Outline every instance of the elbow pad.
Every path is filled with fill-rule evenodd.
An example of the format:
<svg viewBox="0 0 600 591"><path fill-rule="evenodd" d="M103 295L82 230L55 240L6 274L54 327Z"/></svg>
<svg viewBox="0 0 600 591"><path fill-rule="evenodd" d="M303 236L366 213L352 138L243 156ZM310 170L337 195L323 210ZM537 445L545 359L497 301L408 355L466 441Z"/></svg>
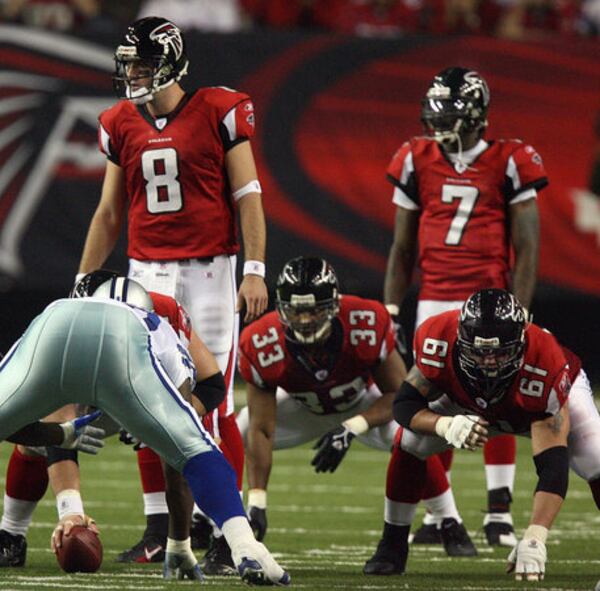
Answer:
<svg viewBox="0 0 600 591"><path fill-rule="evenodd" d="M428 408L428 404L425 398L419 392L416 388L406 381L404 381L396 395L393 404L393 414L396 421L405 428L410 428L411 421L415 414L424 409Z"/></svg>
<svg viewBox="0 0 600 591"><path fill-rule="evenodd" d="M565 499L568 486L569 464L567 446L555 446L544 451L534 456L534 461L538 478L538 483L536 488L536 492L541 491L556 494Z"/></svg>
<svg viewBox="0 0 600 591"><path fill-rule="evenodd" d="M225 383L223 375L219 372L197 383L192 393L204 406L208 413L218 407L225 397Z"/></svg>

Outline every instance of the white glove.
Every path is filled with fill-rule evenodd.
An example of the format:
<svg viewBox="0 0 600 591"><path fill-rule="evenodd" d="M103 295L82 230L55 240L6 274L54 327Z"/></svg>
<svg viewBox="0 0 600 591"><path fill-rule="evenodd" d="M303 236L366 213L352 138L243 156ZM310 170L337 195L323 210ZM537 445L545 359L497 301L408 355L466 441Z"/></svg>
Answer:
<svg viewBox="0 0 600 591"><path fill-rule="evenodd" d="M103 413L99 410L94 412L60 424L63 431L64 437L63 443L59 447L65 449L73 449L95 455L104 445L103 439L105 435L105 431L100 428L89 425Z"/></svg>
<svg viewBox="0 0 600 591"><path fill-rule="evenodd" d="M163 579L176 579L181 580L187 578L194 580L203 581L203 574L197 560L191 548L191 542L190 538L180 541L167 538L167 545L163 567Z"/></svg>
<svg viewBox="0 0 600 591"><path fill-rule="evenodd" d="M530 581L540 581L544 579L545 569L545 565L547 558L547 553L545 543L548 530L545 527L533 525L528 528L525 532L522 540L513 548L508 557L508 573L515 572L515 579L519 581L523 580Z"/></svg>
<svg viewBox="0 0 600 591"><path fill-rule="evenodd" d="M485 427L488 423L482 418L475 415L457 415L452 417L443 416L438 419L435 425L435 430L437 435L443 438L456 448L463 448L473 450L484 445L487 440L487 430Z"/></svg>

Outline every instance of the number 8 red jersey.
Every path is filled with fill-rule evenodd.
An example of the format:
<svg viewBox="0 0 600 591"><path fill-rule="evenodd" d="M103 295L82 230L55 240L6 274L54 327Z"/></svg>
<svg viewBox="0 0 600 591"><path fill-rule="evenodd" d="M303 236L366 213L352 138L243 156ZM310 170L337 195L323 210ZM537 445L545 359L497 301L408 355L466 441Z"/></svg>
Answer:
<svg viewBox="0 0 600 591"><path fill-rule="evenodd" d="M454 164L447 159L436 142L425 138L413 138L402 146L394 156L388 168L388 179L395 185L394 204L405 208L420 211L418 242L419 246L419 265L423 274L419 299L424 300L466 300L471 293L483 288L504 288L508 287L509 257L508 219L507 212L509 205L534 197L535 191L547 185L546 173L540 157L534 148L517 140L482 141L476 148L481 151L470 165Z"/></svg>
<svg viewBox="0 0 600 591"><path fill-rule="evenodd" d="M469 394L460 378L456 350L459 310L454 310L431 317L419 326L414 338L415 363L425 378L436 386L458 405L483 417L500 430L519 433L528 431L532 422L557 414L568 398L570 387L581 367L580 359L569 351L562 348L551 333L533 324L528 325L525 334L525 350L523 364L505 395L497 403L489 404L484 400Z"/></svg>
<svg viewBox="0 0 600 591"><path fill-rule="evenodd" d="M128 257L140 260L170 260L235 254L239 250L235 217L235 203L231 195L225 172L225 156L227 151L240 142L248 140L254 134L254 111L249 96L223 87L200 89L184 98L175 111L162 118L152 119L145 106L136 106L127 101L121 101L100 115L99 142L101 151L124 171L129 204L128 231Z"/></svg>

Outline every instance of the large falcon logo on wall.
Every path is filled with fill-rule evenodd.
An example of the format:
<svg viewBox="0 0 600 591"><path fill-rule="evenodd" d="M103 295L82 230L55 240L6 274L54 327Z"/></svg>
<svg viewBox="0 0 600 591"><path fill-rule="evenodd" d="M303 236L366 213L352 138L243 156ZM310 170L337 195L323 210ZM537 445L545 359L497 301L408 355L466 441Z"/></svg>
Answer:
<svg viewBox="0 0 600 591"><path fill-rule="evenodd" d="M104 167L104 161L96 146L96 123L99 112L113 102L110 77L113 67L112 53L106 48L56 34L0 24L0 272L5 284L18 279L24 272L22 247L26 232L40 208L51 184L70 178L93 178L97 184ZM56 220L48 220L52 230L58 237L62 234ZM63 221L68 227L69 211L64 210ZM82 244L72 256L79 257ZM49 254L41 251L39 257Z"/></svg>

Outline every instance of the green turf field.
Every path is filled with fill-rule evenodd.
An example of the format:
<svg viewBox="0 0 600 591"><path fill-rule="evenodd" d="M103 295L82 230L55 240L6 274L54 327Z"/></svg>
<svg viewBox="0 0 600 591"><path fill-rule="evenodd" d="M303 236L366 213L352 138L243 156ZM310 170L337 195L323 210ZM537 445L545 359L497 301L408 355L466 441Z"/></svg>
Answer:
<svg viewBox="0 0 600 591"><path fill-rule="evenodd" d="M592 589L600 576L600 558L598 542L600 519L585 484L573 475L568 497L549 540L549 561L547 579L542 583L516 583L504 573L506 549L494 550L485 546L480 531L485 503L481 454L462 452L455 455L454 483L459 507L480 552L477 559L448 559L440 548L417 547L410 555L406 575L388 578L366 577L361 574L362 565L375 548L380 533L387 454L371 450L356 442L336 474L314 474L310 466L311 450L305 447L276 453L269 494L269 530L266 541L281 563L289 569L294 587L300 589L377 589L480 590L503 589ZM48 494L36 512L29 536L29 551L25 568L0 571L0 590L158 590L199 586L190 582L162 582L159 565L126 566L114 563L115 555L140 537L143 527L140 489L134 453L113 437L99 457L82 457L83 490L86 510L98 521L105 552L104 563L99 573L91 575L66 575L60 571L48 544L56 514L53 498ZM527 440L520 440L518 471L513 513L520 533L529 513L535 476ZM211 578L204 585L215 590L243 588L238 578ZM11 446L4 443L0 473L3 477Z"/></svg>

